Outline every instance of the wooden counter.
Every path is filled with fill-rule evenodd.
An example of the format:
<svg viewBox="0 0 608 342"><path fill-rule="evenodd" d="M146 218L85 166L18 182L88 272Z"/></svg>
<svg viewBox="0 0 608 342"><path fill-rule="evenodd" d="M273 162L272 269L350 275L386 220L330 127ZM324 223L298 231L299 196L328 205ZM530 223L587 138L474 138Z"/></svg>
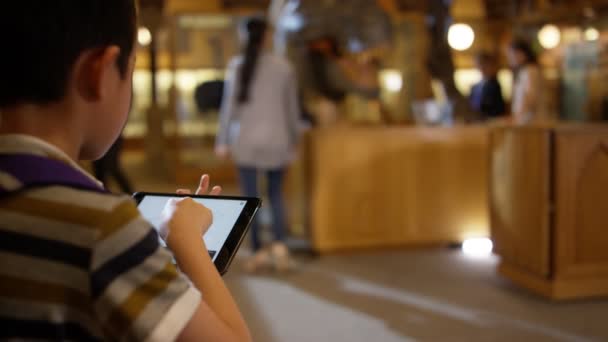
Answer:
<svg viewBox="0 0 608 342"><path fill-rule="evenodd" d="M596 125L592 126L511 127L494 129L491 135L491 216L492 236L496 251L501 257L499 272L516 283L537 293L553 299L563 299L603 295L608 295L608 126Z"/></svg>
<svg viewBox="0 0 608 342"><path fill-rule="evenodd" d="M488 162L488 131L483 127L431 128L399 127L395 128L345 127L333 127L312 131L307 138L304 162L306 169L308 196L309 223L312 245L316 251L323 252L359 248L372 248L394 246L440 244L461 241L468 236L487 236L489 223L487 206Z"/></svg>

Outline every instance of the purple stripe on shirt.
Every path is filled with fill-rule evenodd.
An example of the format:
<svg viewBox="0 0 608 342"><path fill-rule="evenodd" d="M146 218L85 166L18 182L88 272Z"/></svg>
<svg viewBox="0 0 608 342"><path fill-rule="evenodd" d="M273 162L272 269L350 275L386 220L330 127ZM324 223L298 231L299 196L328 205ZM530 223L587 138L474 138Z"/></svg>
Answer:
<svg viewBox="0 0 608 342"><path fill-rule="evenodd" d="M19 154L5 154L0 156L0 170L10 174L22 183L26 187L31 186L54 185L63 185L76 187L101 192L107 192L91 179L74 168L63 162L35 155ZM0 193L6 193L6 190L0 190Z"/></svg>

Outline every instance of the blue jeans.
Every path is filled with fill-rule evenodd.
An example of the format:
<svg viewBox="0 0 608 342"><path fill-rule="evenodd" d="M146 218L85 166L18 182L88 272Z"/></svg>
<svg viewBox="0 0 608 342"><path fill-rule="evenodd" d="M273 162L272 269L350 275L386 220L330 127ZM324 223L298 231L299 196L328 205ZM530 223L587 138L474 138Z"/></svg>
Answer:
<svg viewBox="0 0 608 342"><path fill-rule="evenodd" d="M284 169L264 171L267 178L268 191L272 212L272 229L275 241L284 241L285 237L286 218L282 190L283 182L285 173ZM259 197L258 188L258 169L249 167L239 167L239 173L241 188L244 195L251 197ZM254 221L251 227L252 247L254 251L258 251L262 246L260 238L260 229L258 221Z"/></svg>

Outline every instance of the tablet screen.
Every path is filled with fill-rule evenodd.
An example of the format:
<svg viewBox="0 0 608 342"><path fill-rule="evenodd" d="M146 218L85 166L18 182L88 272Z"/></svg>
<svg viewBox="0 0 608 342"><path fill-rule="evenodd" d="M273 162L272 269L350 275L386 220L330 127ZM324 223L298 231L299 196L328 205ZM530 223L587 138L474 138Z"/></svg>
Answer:
<svg viewBox="0 0 608 342"><path fill-rule="evenodd" d="M213 214L213 223L203 238L213 261L215 262L219 252L222 248L241 214L244 209L247 202L245 200L202 198L192 198L196 201L202 204L211 210ZM141 201L138 206L142 216L150 222L155 227L159 227L161 222L161 214L167 202L171 197L147 195ZM164 245L164 241L160 242Z"/></svg>

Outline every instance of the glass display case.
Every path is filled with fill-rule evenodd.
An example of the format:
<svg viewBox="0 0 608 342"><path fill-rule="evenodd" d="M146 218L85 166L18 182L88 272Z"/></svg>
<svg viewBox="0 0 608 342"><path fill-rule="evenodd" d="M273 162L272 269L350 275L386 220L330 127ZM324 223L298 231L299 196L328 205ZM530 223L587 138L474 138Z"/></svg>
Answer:
<svg viewBox="0 0 608 342"><path fill-rule="evenodd" d="M171 164L170 171L179 180L190 181L190 174L197 175L204 169L222 179L227 174L221 170L229 168L214 158L213 145L217 129L219 102L210 107L201 108L197 107L196 94L197 88L205 83L212 82L219 86L223 84L225 69L231 57L237 53L238 47L237 26L238 20L237 16L211 14L213 15L180 15L168 19L169 23L156 35L157 65L155 72L156 102L152 93L153 85L149 46L140 45L138 53L133 85L133 103L130 117L124 131L124 137L133 145L146 146L147 149L152 142L161 153L146 153L153 163Z"/></svg>

